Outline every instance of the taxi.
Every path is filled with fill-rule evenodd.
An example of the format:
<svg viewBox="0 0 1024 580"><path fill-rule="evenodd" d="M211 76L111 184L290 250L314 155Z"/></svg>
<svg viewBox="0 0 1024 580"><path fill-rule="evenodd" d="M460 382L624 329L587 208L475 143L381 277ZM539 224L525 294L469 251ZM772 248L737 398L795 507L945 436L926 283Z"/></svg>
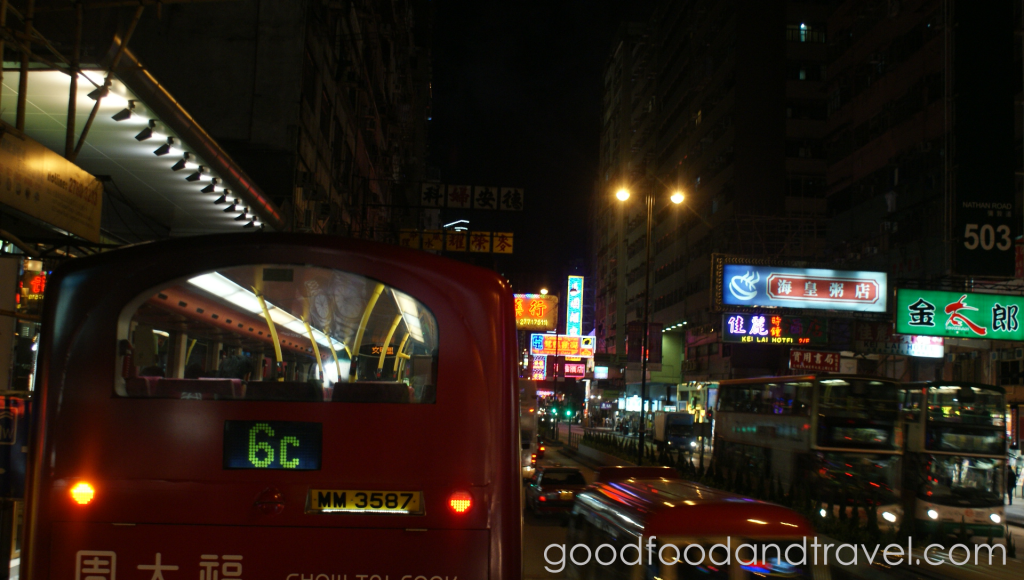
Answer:
<svg viewBox="0 0 1024 580"><path fill-rule="evenodd" d="M586 487L587 483L581 471L575 468L556 466L539 466L525 489L526 507L536 515L561 513L566 514L572 510L576 495Z"/></svg>

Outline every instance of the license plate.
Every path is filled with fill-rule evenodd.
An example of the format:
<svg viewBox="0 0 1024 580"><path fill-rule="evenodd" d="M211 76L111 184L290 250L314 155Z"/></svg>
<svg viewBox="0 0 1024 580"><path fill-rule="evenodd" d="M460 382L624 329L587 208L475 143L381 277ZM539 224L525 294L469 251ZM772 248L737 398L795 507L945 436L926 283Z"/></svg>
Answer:
<svg viewBox="0 0 1024 580"><path fill-rule="evenodd" d="M422 492L416 491L330 490L311 489L309 494L308 511L319 512L376 513L406 514L422 514Z"/></svg>
<svg viewBox="0 0 1024 580"><path fill-rule="evenodd" d="M573 499L573 492L560 492L559 495L559 499L562 501L568 501Z"/></svg>

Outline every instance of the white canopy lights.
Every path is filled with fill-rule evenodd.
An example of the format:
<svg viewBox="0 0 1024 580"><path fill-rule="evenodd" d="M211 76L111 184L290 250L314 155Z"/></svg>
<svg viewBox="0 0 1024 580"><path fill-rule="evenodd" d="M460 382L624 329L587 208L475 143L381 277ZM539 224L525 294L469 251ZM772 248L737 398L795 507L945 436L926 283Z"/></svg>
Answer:
<svg viewBox="0 0 1024 580"><path fill-rule="evenodd" d="M119 122L131 121L133 125L141 122L145 125L134 138L141 143L154 141L161 143L153 152L157 157L169 156L177 160L169 168L176 173L185 169L191 170L185 178L186 181L200 185L199 192L213 196L212 203L218 205L234 200L224 211L228 213L239 212L233 220L244 223L243 228L265 228L257 215L249 212L249 208L240 208L241 201L234 198L231 189L222 186L223 179L214 175L210 168L200 163L195 153L181 149L181 141L176 136L170 135L166 128L158 119L148 118L141 114L135 100L129 100L126 107L112 116L113 120ZM101 87L88 94L94 100L101 96L108 98L112 95L106 87Z"/></svg>
<svg viewBox="0 0 1024 580"><path fill-rule="evenodd" d="M681 328L688 323L685 320L684 322L678 323L672 326L667 327L662 330L663 333L679 328Z"/></svg>
<svg viewBox="0 0 1024 580"><path fill-rule="evenodd" d="M249 312L256 314L260 317L264 317L262 308L258 299L253 292L242 287L219 273L214 272L194 277L188 280L189 283L212 295L227 301ZM270 317L275 325L286 328L301 336L307 336L307 327L302 321L269 301L265 300ZM336 351L340 351L346 348L343 342L332 339L322 332L314 328L310 328L316 342L325 346L331 346Z"/></svg>

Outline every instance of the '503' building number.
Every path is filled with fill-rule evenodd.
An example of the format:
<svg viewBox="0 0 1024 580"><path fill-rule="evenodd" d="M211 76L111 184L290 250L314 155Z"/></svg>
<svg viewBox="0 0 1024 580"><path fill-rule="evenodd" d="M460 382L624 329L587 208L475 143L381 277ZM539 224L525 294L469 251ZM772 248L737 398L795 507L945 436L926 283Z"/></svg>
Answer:
<svg viewBox="0 0 1024 580"><path fill-rule="evenodd" d="M979 224L966 224L964 239L965 237L964 245L968 250L972 250L976 249L980 246L982 250L992 250L994 247L1001 251L1009 250L1013 244L1011 237L1011 228L1007 225L1000 225L996 227L990 224L981 224L979 229Z"/></svg>

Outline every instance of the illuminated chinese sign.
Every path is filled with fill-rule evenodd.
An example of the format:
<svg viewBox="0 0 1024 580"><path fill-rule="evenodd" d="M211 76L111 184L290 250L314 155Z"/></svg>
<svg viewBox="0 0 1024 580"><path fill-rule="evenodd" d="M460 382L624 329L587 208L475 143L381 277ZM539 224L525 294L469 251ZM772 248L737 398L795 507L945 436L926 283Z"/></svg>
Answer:
<svg viewBox="0 0 1024 580"><path fill-rule="evenodd" d="M568 276L568 283L567 321L566 330L566 334L570 336L580 336L582 333L582 307L584 278L581 276Z"/></svg>
<svg viewBox="0 0 1024 580"><path fill-rule="evenodd" d="M790 369L795 370L803 370L821 372L839 372L840 368L840 354L838 353L799 349L793 348L790 354Z"/></svg>
<svg viewBox="0 0 1024 580"><path fill-rule="evenodd" d="M540 355L538 356L534 356L531 371L531 379L536 380L544 380L546 377L547 355ZM538 397L542 396L540 390L536 392Z"/></svg>
<svg viewBox="0 0 1024 580"><path fill-rule="evenodd" d="M514 294L514 301L516 324L516 328L522 330L530 330L547 331L556 329L558 313L558 296L534 294Z"/></svg>
<svg viewBox="0 0 1024 580"><path fill-rule="evenodd" d="M535 356L540 355L555 355L593 358L595 350L595 336L575 336L548 334L531 334L531 354Z"/></svg>
<svg viewBox="0 0 1024 580"><path fill-rule="evenodd" d="M723 315L722 330L722 342L778 344L824 344L828 342L827 319L812 317L798 317L767 314L752 314L728 313Z"/></svg>
<svg viewBox="0 0 1024 580"><path fill-rule="evenodd" d="M570 377L581 378L586 375L586 363L582 363L566 362L564 365L564 377Z"/></svg>
<svg viewBox="0 0 1024 580"><path fill-rule="evenodd" d="M847 271L723 263L723 258L718 257L715 265L714 288L716 305L724 307L775 307L801 309L817 309L866 312L885 312L887 305L887 275L881 272Z"/></svg>
<svg viewBox="0 0 1024 580"><path fill-rule="evenodd" d="M944 343L942 337L914 335L898 335L893 333L893 323L884 323L864 321L857 321L854 334L853 350L859 353L897 355L931 358L942 358L944 354Z"/></svg>
<svg viewBox="0 0 1024 580"><path fill-rule="evenodd" d="M1024 341L1024 326L1020 317L1024 310L1024 297L1020 296L924 290L899 289L897 293L896 310L896 333L900 334Z"/></svg>

